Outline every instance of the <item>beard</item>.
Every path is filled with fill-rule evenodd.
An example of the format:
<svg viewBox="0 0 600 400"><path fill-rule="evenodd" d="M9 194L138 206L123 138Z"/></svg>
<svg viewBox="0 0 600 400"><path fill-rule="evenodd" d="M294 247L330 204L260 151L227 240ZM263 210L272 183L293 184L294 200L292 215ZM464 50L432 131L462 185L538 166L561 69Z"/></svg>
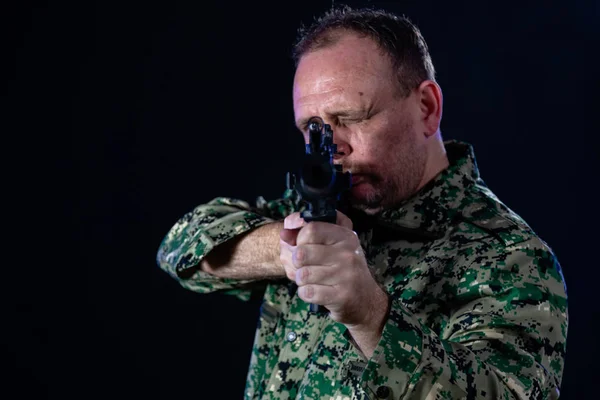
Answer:
<svg viewBox="0 0 600 400"><path fill-rule="evenodd" d="M350 190L347 197L347 201L352 208L371 215L379 212L384 209L393 207L411 197L417 192L425 172L427 157L425 145L417 142L414 132L410 131L413 126L406 126L400 131L401 138L396 143L391 151L386 151L388 157L377 158L387 161L386 165L380 165L376 168L370 168L367 172L363 169L357 169L364 180Z"/></svg>

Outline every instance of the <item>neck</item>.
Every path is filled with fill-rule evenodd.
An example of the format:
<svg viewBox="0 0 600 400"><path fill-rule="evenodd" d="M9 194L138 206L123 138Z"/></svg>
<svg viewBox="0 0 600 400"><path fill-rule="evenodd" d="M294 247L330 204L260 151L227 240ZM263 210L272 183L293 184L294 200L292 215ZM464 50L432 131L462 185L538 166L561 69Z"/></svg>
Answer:
<svg viewBox="0 0 600 400"><path fill-rule="evenodd" d="M449 162L443 142L440 131L437 131L429 140L425 172L417 190L418 191L445 169L449 167Z"/></svg>

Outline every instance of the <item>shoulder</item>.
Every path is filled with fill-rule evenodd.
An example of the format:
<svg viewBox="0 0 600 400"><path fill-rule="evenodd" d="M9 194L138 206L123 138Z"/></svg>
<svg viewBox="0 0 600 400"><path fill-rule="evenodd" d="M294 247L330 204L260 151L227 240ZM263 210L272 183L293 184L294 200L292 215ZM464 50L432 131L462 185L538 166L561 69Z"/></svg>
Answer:
<svg viewBox="0 0 600 400"><path fill-rule="evenodd" d="M514 259L518 259L520 263L539 264L543 270L550 269L561 270L557 257L550 245L542 239L520 215L505 204L487 187L482 184L476 184L471 187L458 210L451 227L449 239L459 256L469 259L476 265L503 265Z"/></svg>
<svg viewBox="0 0 600 400"><path fill-rule="evenodd" d="M505 204L485 185L475 184L469 190L457 213L452 229L455 237L463 241L480 241L484 239L495 242L496 247L508 247L524 242L535 243L542 247L548 247L537 235L531 227L520 215Z"/></svg>
<svg viewBox="0 0 600 400"><path fill-rule="evenodd" d="M506 269L516 273L519 265L529 265L538 272L531 271L532 276L540 274L542 279L547 279L551 274L556 281L564 281L560 264L556 255L551 246L540 237L522 217L498 199L496 195L483 185L475 185L470 191L454 219L449 239L459 258L471 266L495 266L495 268Z"/></svg>
<svg viewBox="0 0 600 400"><path fill-rule="evenodd" d="M457 257L456 262L462 266L461 278L470 284L473 279L479 282L490 283L490 288L496 287L503 291L508 287L528 285L544 286L552 293L558 295L559 303L563 304L561 299L566 297L566 287L561 265L554 251L549 244L540 237L522 217L502 202L485 186L476 185L467 197L468 201L461 206L457 215L450 235L451 247L455 249Z"/></svg>

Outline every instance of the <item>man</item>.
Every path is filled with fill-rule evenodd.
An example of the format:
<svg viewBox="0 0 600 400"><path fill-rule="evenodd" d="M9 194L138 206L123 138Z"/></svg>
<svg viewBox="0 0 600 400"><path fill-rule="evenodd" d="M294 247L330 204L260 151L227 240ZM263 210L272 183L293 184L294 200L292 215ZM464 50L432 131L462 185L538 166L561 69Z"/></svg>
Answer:
<svg viewBox="0 0 600 400"><path fill-rule="evenodd" d="M246 399L343 399L350 398L473 399L557 399L562 375L567 333L567 291L559 264L550 247L488 189L479 175L471 145L441 139L442 96L425 41L410 20L381 11L344 9L329 11L303 32L295 48L296 71L293 88L295 121L308 143L307 120L316 115L332 126L338 149L334 162L353 174L353 185L345 199L349 206L346 213L338 212L337 224L303 221L298 212L304 209L296 191L287 190L282 198L266 202L261 196L254 207L241 200L219 197L182 217L166 236L158 252L158 264L186 288L201 293L219 290L248 300L251 291L265 291L245 392ZM309 303L319 304L326 312L310 312Z"/></svg>

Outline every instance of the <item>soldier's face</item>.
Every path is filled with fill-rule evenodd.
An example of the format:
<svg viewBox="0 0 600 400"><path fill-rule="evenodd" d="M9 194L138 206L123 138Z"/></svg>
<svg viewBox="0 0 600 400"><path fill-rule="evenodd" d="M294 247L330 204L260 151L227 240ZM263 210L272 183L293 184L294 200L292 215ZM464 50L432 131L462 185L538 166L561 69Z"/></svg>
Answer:
<svg viewBox="0 0 600 400"><path fill-rule="evenodd" d="M425 171L426 157L425 142L419 119L419 105L412 94L405 98L400 97L396 82L397 76L389 59L377 46L373 40L346 33L336 44L304 55L299 63L294 80L293 99L296 124L303 133L305 140L308 144L308 130L305 125L306 120L313 116L318 116L331 125L340 155L334 156L335 163L342 165L344 171L351 171L353 178L350 200L355 207L373 213L397 203L415 193Z"/></svg>

